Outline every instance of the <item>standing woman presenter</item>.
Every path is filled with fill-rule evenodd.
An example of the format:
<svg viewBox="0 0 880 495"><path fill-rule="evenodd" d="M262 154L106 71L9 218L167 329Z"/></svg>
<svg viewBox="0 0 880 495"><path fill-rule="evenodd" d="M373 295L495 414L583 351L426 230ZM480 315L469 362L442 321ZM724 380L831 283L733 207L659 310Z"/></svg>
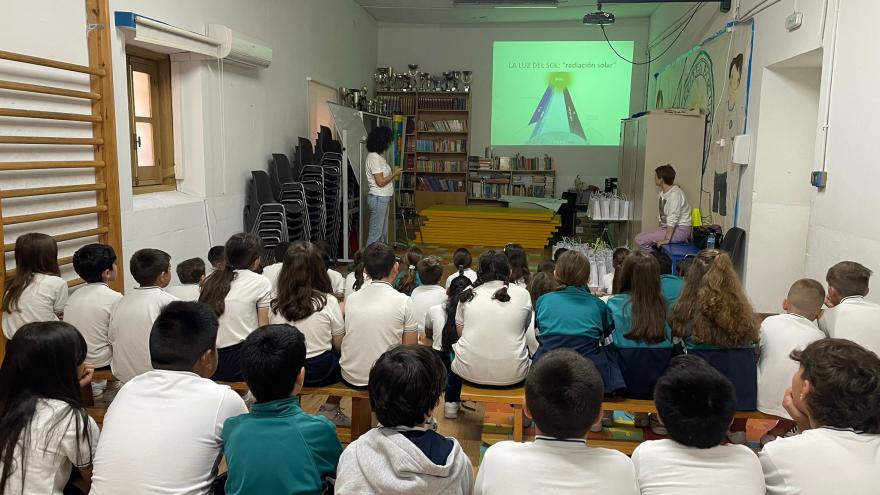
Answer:
<svg viewBox="0 0 880 495"><path fill-rule="evenodd" d="M378 241L386 241L387 235L388 211L394 191L393 181L402 175L402 169L392 169L381 154L385 153L392 141L392 130L384 125L372 130L368 136L367 141L366 175L369 188L367 202L370 213L366 246Z"/></svg>

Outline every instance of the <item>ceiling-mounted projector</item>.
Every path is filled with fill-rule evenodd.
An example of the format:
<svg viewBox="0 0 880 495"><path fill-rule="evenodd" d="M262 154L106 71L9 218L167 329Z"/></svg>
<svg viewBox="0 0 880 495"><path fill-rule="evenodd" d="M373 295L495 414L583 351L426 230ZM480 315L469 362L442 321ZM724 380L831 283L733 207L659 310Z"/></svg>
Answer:
<svg viewBox="0 0 880 495"><path fill-rule="evenodd" d="M589 13L583 16L583 25L607 25L615 23L615 17L613 13L602 11L596 11L598 12Z"/></svg>

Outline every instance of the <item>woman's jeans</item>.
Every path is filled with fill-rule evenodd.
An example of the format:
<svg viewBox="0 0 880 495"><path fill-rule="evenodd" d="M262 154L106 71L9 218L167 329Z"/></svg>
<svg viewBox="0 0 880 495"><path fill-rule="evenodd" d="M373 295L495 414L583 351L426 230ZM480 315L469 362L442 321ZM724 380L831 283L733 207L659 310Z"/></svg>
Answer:
<svg viewBox="0 0 880 495"><path fill-rule="evenodd" d="M388 211L392 196L378 196L370 194L367 199L367 202L370 213L368 235L366 245L368 246L373 243L379 241L387 242L387 229Z"/></svg>

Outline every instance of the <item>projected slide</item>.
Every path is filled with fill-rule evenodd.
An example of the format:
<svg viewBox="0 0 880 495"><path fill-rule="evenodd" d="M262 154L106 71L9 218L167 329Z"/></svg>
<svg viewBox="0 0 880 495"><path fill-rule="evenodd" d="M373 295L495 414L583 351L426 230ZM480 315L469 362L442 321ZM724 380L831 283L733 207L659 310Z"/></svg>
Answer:
<svg viewBox="0 0 880 495"><path fill-rule="evenodd" d="M631 88L632 66L616 56L605 41L555 41L551 42L494 42L493 63L491 144L495 146L512 145L574 145L619 146L620 120L629 116ZM629 41L612 42L619 53L630 60L633 56L634 42Z"/></svg>

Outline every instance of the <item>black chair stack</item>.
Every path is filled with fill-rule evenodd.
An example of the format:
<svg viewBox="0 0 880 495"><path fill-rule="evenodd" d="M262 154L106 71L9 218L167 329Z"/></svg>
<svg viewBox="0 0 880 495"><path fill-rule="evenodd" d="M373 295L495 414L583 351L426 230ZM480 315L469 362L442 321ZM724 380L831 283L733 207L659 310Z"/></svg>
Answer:
<svg viewBox="0 0 880 495"><path fill-rule="evenodd" d="M286 208L280 203L276 202L272 190L270 176L264 171L252 171L252 177L248 184L247 195L247 200L244 211L244 218L246 231L257 234L262 240L264 249L269 253L278 243L289 242Z"/></svg>

